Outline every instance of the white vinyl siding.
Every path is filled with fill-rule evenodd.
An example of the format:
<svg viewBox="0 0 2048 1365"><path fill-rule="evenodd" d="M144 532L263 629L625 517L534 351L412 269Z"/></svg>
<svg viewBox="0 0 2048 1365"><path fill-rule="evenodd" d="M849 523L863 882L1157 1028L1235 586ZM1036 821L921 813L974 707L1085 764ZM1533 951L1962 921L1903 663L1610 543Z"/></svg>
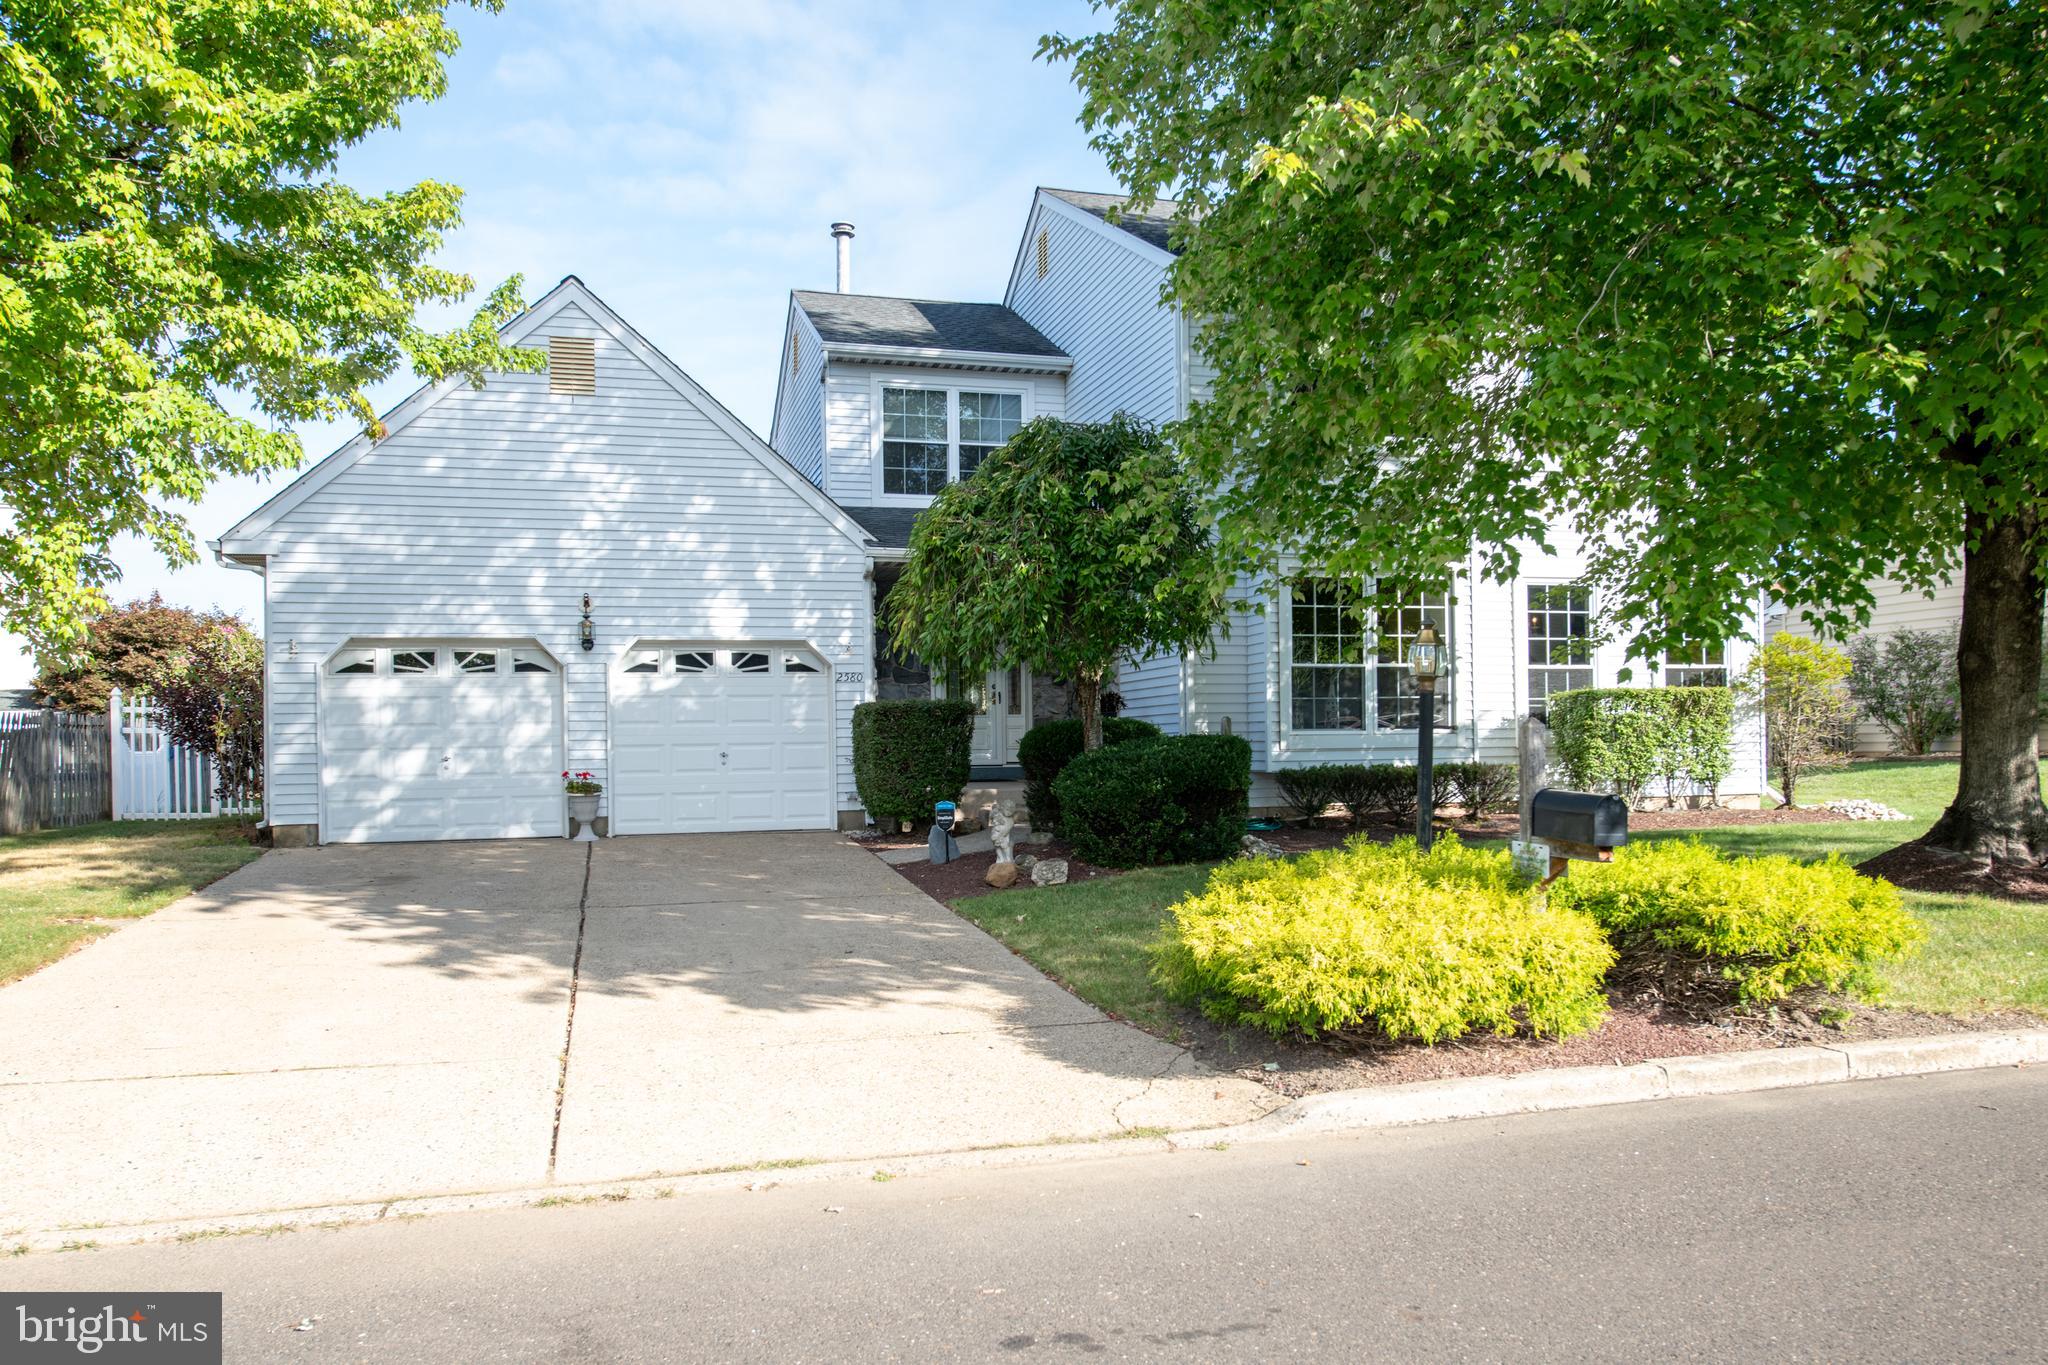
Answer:
<svg viewBox="0 0 2048 1365"><path fill-rule="evenodd" d="M1123 715L1152 723L1169 735L1183 732L1182 684L1185 661L1177 655L1169 653L1124 662L1118 669L1117 688L1124 701Z"/></svg>
<svg viewBox="0 0 2048 1365"><path fill-rule="evenodd" d="M1014 273L1004 302L1075 360L1067 385L1066 414L1078 421L1101 421L1120 411L1163 424L1181 416L1182 387L1178 314L1159 300L1165 269L1160 254L1126 233L1092 220L1082 221L1042 195L1027 233L1047 232L1050 268L1042 280L1029 266Z"/></svg>
<svg viewBox="0 0 2048 1365"><path fill-rule="evenodd" d="M824 366L822 342L803 310L791 306L786 330L770 444L813 484L823 487L825 478L824 386L821 379ZM797 364L791 372L789 347L795 345Z"/></svg>
<svg viewBox="0 0 2048 1365"><path fill-rule="evenodd" d="M886 497L881 493L879 417L880 391L889 386L1019 395L1021 420L1066 416L1064 375L1034 375L867 364L833 361L827 369L824 390L824 421L826 452L826 492L844 506L866 506L885 501L902 505L919 505L929 500L922 497Z"/></svg>
<svg viewBox="0 0 2048 1365"><path fill-rule="evenodd" d="M571 300L540 321L524 345L554 334L588 336L595 342L596 394L552 395L545 375L492 375L484 389L456 386L289 511L245 547L268 552L266 614L271 661L269 820L278 825L319 821L317 679L322 661L351 637L532 638L563 661L565 766L607 775L607 675L612 661L637 639L774 639L808 644L846 681L834 683L835 787L841 810L852 808L849 712L864 697L870 644L865 553L804 496ZM577 639L582 597L591 595L596 647L586 654Z"/></svg>

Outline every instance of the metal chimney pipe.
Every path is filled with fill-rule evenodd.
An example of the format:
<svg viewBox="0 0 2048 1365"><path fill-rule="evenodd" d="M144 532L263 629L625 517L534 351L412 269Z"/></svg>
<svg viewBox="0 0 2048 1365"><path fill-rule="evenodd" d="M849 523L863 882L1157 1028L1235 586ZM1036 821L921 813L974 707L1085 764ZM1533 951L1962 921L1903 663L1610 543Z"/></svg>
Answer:
<svg viewBox="0 0 2048 1365"><path fill-rule="evenodd" d="M831 225L831 233L836 240L837 254L837 293L851 293L851 245L854 234L854 226L846 222L836 222Z"/></svg>

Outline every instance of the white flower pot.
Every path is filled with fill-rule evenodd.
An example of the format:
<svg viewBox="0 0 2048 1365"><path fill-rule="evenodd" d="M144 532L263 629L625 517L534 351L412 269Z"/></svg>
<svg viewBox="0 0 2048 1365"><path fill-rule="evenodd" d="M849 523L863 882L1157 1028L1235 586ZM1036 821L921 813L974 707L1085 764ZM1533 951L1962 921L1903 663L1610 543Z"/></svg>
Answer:
<svg viewBox="0 0 2048 1365"><path fill-rule="evenodd" d="M569 794L567 798L569 817L581 830L574 837L579 841L594 841L596 837L592 826L599 812L600 796L596 794Z"/></svg>

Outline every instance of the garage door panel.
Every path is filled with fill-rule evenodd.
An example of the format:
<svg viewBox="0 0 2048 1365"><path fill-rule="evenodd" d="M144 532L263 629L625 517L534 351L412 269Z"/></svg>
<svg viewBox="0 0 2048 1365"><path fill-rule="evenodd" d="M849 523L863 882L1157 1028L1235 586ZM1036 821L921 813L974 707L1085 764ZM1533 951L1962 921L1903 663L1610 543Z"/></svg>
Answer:
<svg viewBox="0 0 2048 1365"><path fill-rule="evenodd" d="M733 653L764 653L779 663L782 652L768 646L740 644L714 648L720 666L707 671L676 673L666 652L660 674L615 675L611 717L614 829L620 833L689 832L741 829L815 828L830 824L830 749L823 719L829 712L826 673L738 673L729 665Z"/></svg>
<svg viewBox="0 0 2048 1365"><path fill-rule="evenodd" d="M503 672L449 675L329 674L323 680L320 719L324 808L323 838L336 841L414 840L556 836L567 832L559 775L562 765L560 678L557 673L521 674ZM419 647L445 652L447 647L429 643Z"/></svg>

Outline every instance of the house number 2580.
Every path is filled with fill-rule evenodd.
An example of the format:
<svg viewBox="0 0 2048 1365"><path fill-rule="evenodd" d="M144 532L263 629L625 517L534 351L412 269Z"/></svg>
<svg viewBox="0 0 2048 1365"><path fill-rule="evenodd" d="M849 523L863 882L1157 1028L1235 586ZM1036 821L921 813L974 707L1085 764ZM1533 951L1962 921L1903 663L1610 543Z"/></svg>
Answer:
<svg viewBox="0 0 2048 1365"><path fill-rule="evenodd" d="M865 682L865 673L861 671L842 671L836 673L836 682L840 684L858 684Z"/></svg>

